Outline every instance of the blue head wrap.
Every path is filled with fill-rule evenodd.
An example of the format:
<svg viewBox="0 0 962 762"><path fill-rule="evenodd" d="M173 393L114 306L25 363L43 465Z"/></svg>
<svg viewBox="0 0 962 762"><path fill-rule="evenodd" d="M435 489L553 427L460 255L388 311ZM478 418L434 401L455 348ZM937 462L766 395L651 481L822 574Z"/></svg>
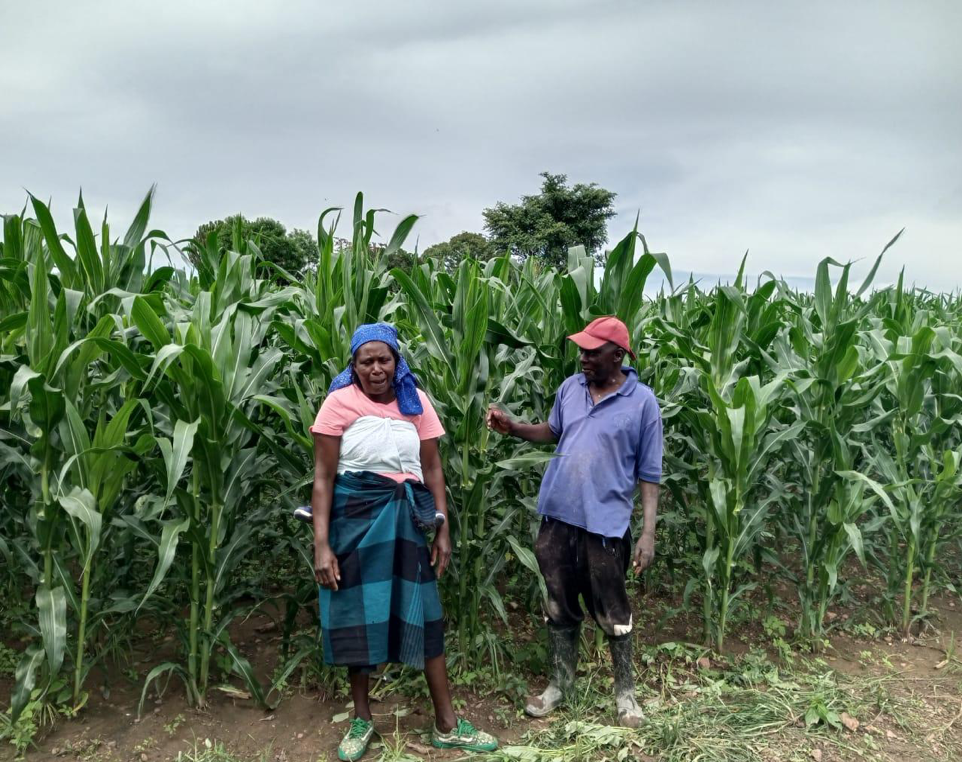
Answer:
<svg viewBox="0 0 962 762"><path fill-rule="evenodd" d="M424 412L417 390L417 379L400 353L397 331L394 326L384 323L360 325L352 337L351 352L353 357L362 345L374 341L384 342L398 354L398 359L392 384L401 413L408 415L419 415ZM350 365L334 378L329 388L329 393L348 386L354 383L353 366Z"/></svg>

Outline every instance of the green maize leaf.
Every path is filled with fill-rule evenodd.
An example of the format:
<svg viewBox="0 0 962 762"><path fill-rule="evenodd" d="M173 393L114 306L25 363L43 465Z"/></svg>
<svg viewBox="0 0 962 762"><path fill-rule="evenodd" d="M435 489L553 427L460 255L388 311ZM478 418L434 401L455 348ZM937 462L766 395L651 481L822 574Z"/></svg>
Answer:
<svg viewBox="0 0 962 762"><path fill-rule="evenodd" d="M824 570L827 575L828 581L828 587L830 591L834 591L837 587L838 575L838 564L837 559L827 558L824 564Z"/></svg>
<svg viewBox="0 0 962 762"><path fill-rule="evenodd" d="M158 350L154 356L154 360L149 373L146 378L145 386L149 387L156 373L164 374L170 366L185 350L185 346L177 344L167 344Z"/></svg>
<svg viewBox="0 0 962 762"><path fill-rule="evenodd" d="M53 328L49 303L49 287L46 262L42 250L38 250L31 283L31 295L26 326L27 352L31 367L39 369L44 368L48 357L54 345Z"/></svg>
<svg viewBox="0 0 962 762"><path fill-rule="evenodd" d="M505 470L512 470L521 471L542 465L560 456L556 453L537 450L531 450L517 456L501 460L495 463L495 467Z"/></svg>
<svg viewBox="0 0 962 762"><path fill-rule="evenodd" d="M59 583L59 589L63 589L67 603L73 611L77 612L80 608L80 601L76 591L73 576L74 570L71 568L67 568L67 559L63 557L63 554L57 554L53 563L53 570L55 581Z"/></svg>
<svg viewBox="0 0 962 762"><path fill-rule="evenodd" d="M10 407L11 417L15 416L19 411L20 403L20 399L23 395L23 390L28 387L29 382L33 380L41 377L41 374L26 365L21 365L17 370L14 376L10 389Z"/></svg>
<svg viewBox="0 0 962 762"><path fill-rule="evenodd" d="M947 450L943 453L942 464L942 469L936 476L936 482L953 482L959 473L960 461L962 458L962 453L955 451Z"/></svg>
<svg viewBox="0 0 962 762"><path fill-rule="evenodd" d="M170 676L176 676L180 678L184 684L188 694L195 703L197 703L197 695L196 688L184 669L178 664L171 662L164 662L152 668L145 679L137 712L139 718L141 716L148 689L153 682L167 673L169 682ZM161 689L158 694L162 693Z"/></svg>
<svg viewBox="0 0 962 762"><path fill-rule="evenodd" d="M880 484L859 471L848 471L836 471L837 475L843 478L858 480L864 482L879 498L889 509L895 515L896 510L889 496Z"/></svg>
<svg viewBox="0 0 962 762"><path fill-rule="evenodd" d="M166 266L158 268L151 273L144 284L143 289L146 293L162 290L165 284L169 283L175 275L176 271L173 267Z"/></svg>
<svg viewBox="0 0 962 762"><path fill-rule="evenodd" d="M136 408L140 406L141 400L136 398L127 400L121 407L102 431L102 435L96 440L96 444L100 447L109 449L119 446L124 442L130 417ZM98 429L98 436L102 430Z"/></svg>
<svg viewBox="0 0 962 762"><path fill-rule="evenodd" d="M215 588L218 592L224 588L231 573L242 560L253 548L250 538L252 533L252 527L250 523L246 523L236 531L226 545L218 550L215 577Z"/></svg>
<svg viewBox="0 0 962 762"><path fill-rule="evenodd" d="M44 649L32 644L24 652L15 672L15 685L11 702L11 711L10 721L15 724L22 712L29 702L31 695L36 684L37 671L44 659Z"/></svg>
<svg viewBox="0 0 962 762"><path fill-rule="evenodd" d="M269 710L274 708L276 704L272 704L267 701L263 688L256 676L249 662L226 637L221 639L221 643L230 656L234 670L242 679L259 706Z"/></svg>
<svg viewBox="0 0 962 762"><path fill-rule="evenodd" d="M90 457L87 452L91 449L91 443L85 426L76 408L68 398L65 402L65 424L62 428L61 436L64 441L66 454L76 457L78 467L76 471L79 485L83 488L88 487Z"/></svg>
<svg viewBox="0 0 962 762"><path fill-rule="evenodd" d="M508 620L507 611L504 604L503 599L499 592L491 585L488 584L481 587L481 593L490 603L504 624L508 626Z"/></svg>
<svg viewBox="0 0 962 762"><path fill-rule="evenodd" d="M36 590L36 602L39 614L39 623L50 674L53 678L58 674L62 665L66 646L66 599L63 587L50 588L45 583Z"/></svg>
<svg viewBox="0 0 962 762"><path fill-rule="evenodd" d="M814 306L823 330L828 326L828 322L833 302L829 265L842 266L831 258L822 259L817 267Z"/></svg>
<svg viewBox="0 0 962 762"><path fill-rule="evenodd" d="M415 215L409 215L402 220L395 229L389 242L382 255L386 259L391 257L399 250L410 233L412 228L419 218Z"/></svg>
<svg viewBox="0 0 962 762"><path fill-rule="evenodd" d="M11 334L22 329L26 326L29 312L24 311L10 314L0 319L0 334Z"/></svg>
<svg viewBox="0 0 962 762"><path fill-rule="evenodd" d="M60 237L57 233L54 221L48 207L31 194L30 198L45 241L56 266L60 273L62 280L66 283L74 283L76 279L76 270L74 262L67 254L60 241Z"/></svg>
<svg viewBox="0 0 962 762"><path fill-rule="evenodd" d="M124 344L118 341L97 336L90 336L72 343L62 351L55 367L54 375L58 374L73 354L80 350L81 356L78 360L82 368L96 357L92 351L87 352L89 347L94 347L98 350L109 353L132 377L138 380L148 380L141 360L143 356L135 354Z"/></svg>
<svg viewBox="0 0 962 762"><path fill-rule="evenodd" d="M171 343L170 335L160 319L144 298L140 296L136 296L133 301L133 306L131 312L131 317L143 336L152 344L156 351Z"/></svg>
<svg viewBox="0 0 962 762"><path fill-rule="evenodd" d="M102 517L97 511L95 498L88 490L74 487L68 495L60 498L59 502L66 512L74 518L80 520L87 528L87 540L85 547L84 567L89 569L93 556L100 544Z"/></svg>
<svg viewBox="0 0 962 762"><path fill-rule="evenodd" d="M437 318L436 312L430 304L425 296L410 277L402 270L396 268L391 271L391 275L411 301L416 313L424 324L426 345L433 357L443 362L450 368L451 364L448 349L448 342Z"/></svg>
<svg viewBox="0 0 962 762"><path fill-rule="evenodd" d="M189 518L179 522L175 520L164 522L158 547L158 562L152 579L137 609L139 611L160 585L163 581L174 560L180 534L188 529L190 525Z"/></svg>
<svg viewBox="0 0 962 762"><path fill-rule="evenodd" d="M248 373L239 392L229 398L233 403L238 404L252 397L254 392L265 387L269 378L273 375L276 367L282 360L283 354L279 349L271 348L260 355Z"/></svg>
<svg viewBox="0 0 962 762"><path fill-rule="evenodd" d="M855 524L849 523L843 523L844 530L848 536L852 547L862 564L865 565L866 561L862 535L859 529Z"/></svg>
<svg viewBox="0 0 962 762"><path fill-rule="evenodd" d="M760 450L754 457L750 466L747 479L748 483L754 483L760 475L768 460L781 446L799 436L806 426L805 421L799 421L785 428L768 435L764 440Z"/></svg>
<svg viewBox="0 0 962 762"><path fill-rule="evenodd" d="M245 494L245 480L254 476L253 472L259 461L257 448L247 448L237 453L231 462L231 466L226 476L224 495L224 504L228 506L239 505Z"/></svg>
<svg viewBox="0 0 962 762"><path fill-rule="evenodd" d="M879 266L885 253L898 241L905 229L906 228L902 228L886 245L881 252L875 262L856 294L856 297L861 297L864 292L870 287L873 282Z"/></svg>
<svg viewBox="0 0 962 762"><path fill-rule="evenodd" d="M130 249L138 247L142 241L149 222L153 198L156 188L153 184L145 197L125 235L124 242L124 246Z"/></svg>
<svg viewBox="0 0 962 762"><path fill-rule="evenodd" d="M267 696L277 691L286 685L287 680L301 664L305 659L316 655L318 650L316 645L311 644L300 649L296 654L285 661L283 668L276 676L267 694Z"/></svg>
<svg viewBox="0 0 962 762"><path fill-rule="evenodd" d="M38 438L45 435L49 436L55 429L65 414L65 398L61 390L49 387L44 381L42 377L37 377L28 381L27 385L30 392L29 417L25 416L24 421L29 434Z"/></svg>
<svg viewBox="0 0 962 762"><path fill-rule="evenodd" d="M199 420L188 423L177 419L174 429L173 442L165 438L160 437L156 438L157 443L161 448L166 468L167 481L165 499L165 505L170 502L176 487L182 476L186 466L200 422Z"/></svg>
<svg viewBox="0 0 962 762"><path fill-rule="evenodd" d="M656 259L649 254L644 254L629 272L624 289L621 294L617 311L618 317L628 324L633 323L636 315L642 305L644 289L648 276L656 266Z"/></svg>
<svg viewBox="0 0 962 762"><path fill-rule="evenodd" d="M714 546L704 552L702 559L702 567L706 574L706 578L710 583L715 577L715 571L717 562L720 555L720 547Z"/></svg>
<svg viewBox="0 0 962 762"><path fill-rule="evenodd" d="M547 591L545 583L538 564L533 552L529 549L521 545L513 535L508 535L506 539L521 564L536 576L543 601L547 601Z"/></svg>
<svg viewBox="0 0 962 762"><path fill-rule="evenodd" d="M309 452L313 452L313 443L311 438L303 433L303 429L296 429L294 423L291 412L287 408L290 403L286 399L265 395L255 395L250 399L268 406L280 417L289 435L303 448Z"/></svg>
<svg viewBox="0 0 962 762"><path fill-rule="evenodd" d="M100 253L97 248L95 238L84 208L81 206L74 210L75 227L77 235L77 257L88 285L89 294L96 295L103 291L105 282L104 269Z"/></svg>

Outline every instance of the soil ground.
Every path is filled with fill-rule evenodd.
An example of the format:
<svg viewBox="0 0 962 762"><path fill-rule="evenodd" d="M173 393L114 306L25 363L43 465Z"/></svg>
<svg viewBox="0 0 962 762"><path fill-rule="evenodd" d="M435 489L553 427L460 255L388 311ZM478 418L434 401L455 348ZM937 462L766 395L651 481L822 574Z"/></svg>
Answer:
<svg viewBox="0 0 962 762"><path fill-rule="evenodd" d="M650 721L640 731L604 731L613 721L606 656L589 643L580 676L578 706L552 720L531 721L523 715L518 697L490 688L453 687L457 707L478 725L496 734L512 758L536 760L618 759L715 760L962 760L962 662L954 657L955 634L962 631L962 604L945 596L933 602L938 615L923 635L907 639L865 626L846 626L844 613L836 616L829 647L816 657L795 652L779 637L777 623L734 626L729 658L717 661L688 643L699 639L696 616L673 616L667 629L653 627L660 602L638 600L649 626L636 628L639 695ZM96 689L77 719L61 721L40 737L27 759L83 760L87 762L149 762L164 760L307 762L336 759L336 745L347 728L348 700L345 695L323 696L316 690L293 688L271 713L257 708L251 700L214 690L207 710L189 709L180 684L173 680L159 699L151 689L141 717L136 714L144 676L170 642L145 639L126 670L112 677L109 695ZM382 691L375 718L386 745L369 751L366 760L458 759L461 754L430 749L431 704L423 697ZM281 640L265 618L249 620L231 635L235 643L265 679L272 672ZM14 759L12 747L0 748L0 760ZM525 676L534 689L544 685L543 677ZM0 695L9 696L10 680L0 680Z"/></svg>

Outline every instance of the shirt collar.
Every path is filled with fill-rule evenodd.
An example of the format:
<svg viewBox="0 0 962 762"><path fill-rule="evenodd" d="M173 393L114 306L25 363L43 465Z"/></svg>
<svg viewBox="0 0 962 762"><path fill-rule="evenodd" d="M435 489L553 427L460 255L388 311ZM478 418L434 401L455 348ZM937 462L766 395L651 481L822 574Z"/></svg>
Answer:
<svg viewBox="0 0 962 762"><path fill-rule="evenodd" d="M626 379L615 394L622 396L630 396L634 391L638 383L637 372L635 369L629 366L622 366L621 370L626 375ZM582 386L587 387L587 381L583 373L578 373L577 378Z"/></svg>

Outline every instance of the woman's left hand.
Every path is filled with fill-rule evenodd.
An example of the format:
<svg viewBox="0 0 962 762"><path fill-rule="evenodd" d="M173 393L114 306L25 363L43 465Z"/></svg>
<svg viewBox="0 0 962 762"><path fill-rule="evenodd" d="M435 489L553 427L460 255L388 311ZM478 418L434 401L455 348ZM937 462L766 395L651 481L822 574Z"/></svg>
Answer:
<svg viewBox="0 0 962 762"><path fill-rule="evenodd" d="M438 531L433 542L431 560L432 565L436 570L437 578L441 578L449 563L452 551L450 536L446 526Z"/></svg>

